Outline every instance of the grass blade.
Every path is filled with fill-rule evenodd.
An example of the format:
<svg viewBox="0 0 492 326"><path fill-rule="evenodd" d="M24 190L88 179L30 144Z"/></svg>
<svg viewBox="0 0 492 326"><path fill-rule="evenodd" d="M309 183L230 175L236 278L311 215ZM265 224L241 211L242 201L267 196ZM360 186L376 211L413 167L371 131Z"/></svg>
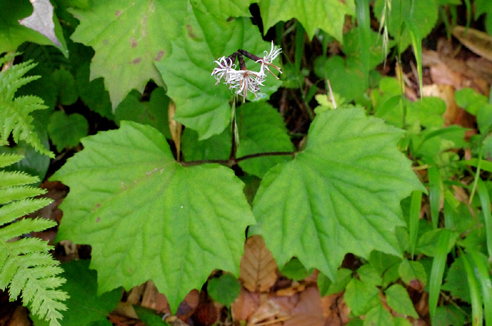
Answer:
<svg viewBox="0 0 492 326"><path fill-rule="evenodd" d="M433 260L429 283L429 308L432 321L436 313L437 307L444 271L446 264L446 259L449 252L453 244L451 244L451 230L443 229L439 238L437 246L437 250L436 255Z"/></svg>
<svg viewBox="0 0 492 326"><path fill-rule="evenodd" d="M406 21L406 24L411 37L412 44L417 65L418 78L419 82L419 91L421 95L423 86L422 81L422 43L421 45L422 39L420 33L416 25L412 19Z"/></svg>
<svg viewBox="0 0 492 326"><path fill-rule="evenodd" d="M471 260L474 264L476 268L474 272L478 274L478 279L481 285L483 302L485 313L485 326L492 326L492 282L488 271L490 268L487 264L487 259L482 253L471 251L467 253L471 258Z"/></svg>
<svg viewBox="0 0 492 326"><path fill-rule="evenodd" d="M362 67L364 76L364 84L366 88L369 86L369 66L370 40L370 35L371 29L370 25L369 0L356 0L356 13L359 30L359 35L360 51Z"/></svg>
<svg viewBox="0 0 492 326"><path fill-rule="evenodd" d="M481 296L478 283L477 278L475 274L474 269L467 255L464 255L462 251L460 251L463 256L463 260L465 269L467 276L470 292L471 301L472 305L472 325L477 326L482 325L483 321L483 312Z"/></svg>
<svg viewBox="0 0 492 326"><path fill-rule="evenodd" d="M435 229L438 227L439 215L440 208L441 186L441 179L439 171L436 166L433 166L428 169L429 189L429 195L430 205L432 224Z"/></svg>
<svg viewBox="0 0 492 326"><path fill-rule="evenodd" d="M491 205L488 190L485 184L485 182L480 179L478 181L478 192L481 203L483 215L484 215L487 246L487 250L488 252L489 258L492 258L492 219L490 205Z"/></svg>
<svg viewBox="0 0 492 326"><path fill-rule="evenodd" d="M410 251L412 258L413 258L416 245L418 236L418 232L419 218L421 205L422 195L422 191L417 190L412 193L412 197L411 201L409 221L409 233L410 247Z"/></svg>

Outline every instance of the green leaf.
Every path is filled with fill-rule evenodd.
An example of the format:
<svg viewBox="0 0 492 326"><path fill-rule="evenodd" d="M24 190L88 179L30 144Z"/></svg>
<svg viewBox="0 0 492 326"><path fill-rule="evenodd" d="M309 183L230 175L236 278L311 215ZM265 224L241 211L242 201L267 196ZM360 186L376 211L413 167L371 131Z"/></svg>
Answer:
<svg viewBox="0 0 492 326"><path fill-rule="evenodd" d="M340 268L337 272L335 276L335 280L333 282L327 277L323 273L319 273L317 281L321 296L324 296L334 294L343 291L352 278L352 271L348 269L344 268Z"/></svg>
<svg viewBox="0 0 492 326"><path fill-rule="evenodd" d="M409 34L408 28L403 30L402 25L402 21L414 21L417 29L423 39L429 34L436 23L438 16L438 6L435 0L415 0L411 1L401 0L391 2L391 12L387 21L389 33L394 36L400 48L400 52L402 52L411 44L411 38ZM385 0L376 0L374 7L374 11L379 20L383 8Z"/></svg>
<svg viewBox="0 0 492 326"><path fill-rule="evenodd" d="M142 95L135 90L129 93L125 99L120 104L117 108L115 114L115 120L119 125L122 120L128 120L151 126L157 129L168 139L172 139L169 127L168 112L168 108L170 100L163 88L157 88L151 93L149 101L141 101Z"/></svg>
<svg viewBox="0 0 492 326"><path fill-rule="evenodd" d="M346 287L344 295L344 299L347 305L350 309L352 314L356 316L364 315L368 311L374 306L372 303L375 298L378 299L379 291L375 286L364 283L359 280L354 278L350 281Z"/></svg>
<svg viewBox="0 0 492 326"><path fill-rule="evenodd" d="M471 88L464 88L455 92L455 99L458 106L465 109L469 114L476 115L481 106L487 103L487 98L483 95Z"/></svg>
<svg viewBox="0 0 492 326"><path fill-rule="evenodd" d="M58 97L59 102L63 105L70 105L76 102L78 98L78 94L76 86L74 76L67 70L63 68L55 71L53 74L54 81L58 88L58 93L59 99Z"/></svg>
<svg viewBox="0 0 492 326"><path fill-rule="evenodd" d="M81 138L87 135L89 127L87 120L81 114L75 113L68 115L61 111L56 111L51 115L48 130L50 137L56 147L58 152L60 152L66 147L74 147L79 143Z"/></svg>
<svg viewBox="0 0 492 326"><path fill-rule="evenodd" d="M93 47L96 53L91 62L91 80L103 77L106 88L109 92L113 109L113 111L131 90L136 88L141 94L150 78L159 85L163 86L162 80L154 65L154 61L159 61L171 54L172 50L170 41L180 35L180 28L185 22L184 17L187 1L158 1L146 0L137 2L130 0L116 1L105 0L92 2L90 10L72 9L72 13L80 22L71 38L75 41ZM165 16L165 24L162 22Z"/></svg>
<svg viewBox="0 0 492 326"><path fill-rule="evenodd" d="M287 21L295 17L303 25L308 35L309 39L312 39L317 29L321 28L327 33L335 37L338 41L342 42L343 38L342 33L345 19L345 15L355 15L355 5L353 0L342 1L336 0L319 1L315 0L295 0L291 1L285 0L262 0L259 4L265 31L280 21Z"/></svg>
<svg viewBox="0 0 492 326"><path fill-rule="evenodd" d="M436 326L460 326L465 325L465 316L462 311L456 307L452 305L442 305L437 308L436 315L434 321ZM466 277L465 280L466 282Z"/></svg>
<svg viewBox="0 0 492 326"><path fill-rule="evenodd" d="M394 311L401 314L410 316L414 318L418 318L419 317L414 307L407 291L402 285L398 284L394 284L389 288L385 291L387 303Z"/></svg>
<svg viewBox="0 0 492 326"><path fill-rule="evenodd" d="M47 113L53 110L58 102L58 88L53 77L53 72L46 67L44 61L43 65L39 65L39 64L26 74L28 76L41 76L41 78L34 80L18 89L16 93L17 96L29 95L33 95L39 97L43 100L45 105L49 107L48 108ZM39 46L39 49L51 48L53 52L54 47L43 47ZM28 43L33 46L38 46L32 43ZM25 52L22 57L26 57Z"/></svg>
<svg viewBox="0 0 492 326"><path fill-rule="evenodd" d="M90 70L89 63L85 63L78 68L76 75L76 82L78 91L81 99L90 109L111 120L114 119L109 93L104 89L104 80L101 78L97 78L90 81Z"/></svg>
<svg viewBox="0 0 492 326"><path fill-rule="evenodd" d="M169 326L169 324L164 321L162 317L156 315L155 310L150 309L142 307L143 306L133 305L133 307L140 320L141 320L148 326ZM95 325L90 325L93 326Z"/></svg>
<svg viewBox="0 0 492 326"><path fill-rule="evenodd" d="M16 51L19 46L25 42L32 42L45 45L54 45L54 43L47 37L37 31L20 24L19 21L29 16L33 13L33 5L27 0L13 2L5 1L0 2L0 53ZM57 46L64 55L68 55L68 53L61 28L56 15L53 15L53 21L55 25L55 33L59 40L61 40L62 46Z"/></svg>
<svg viewBox="0 0 492 326"><path fill-rule="evenodd" d="M427 256L433 257L438 254L439 248L438 242L440 238L443 233L450 233L449 243L446 244L449 252L459 236L458 232L454 232L447 229L435 229L426 232L420 237L417 245L417 252L425 254Z"/></svg>
<svg viewBox="0 0 492 326"><path fill-rule="evenodd" d="M487 252L489 257L492 257L492 217L490 208L491 204L489 192L485 183L485 182L478 178L478 192L482 208L482 213L484 218L485 226L485 230L487 242Z"/></svg>
<svg viewBox="0 0 492 326"><path fill-rule="evenodd" d="M375 267L369 264L366 264L362 266L357 270L357 273L361 281L369 285L380 286L382 285L382 278L380 274L376 269Z"/></svg>
<svg viewBox="0 0 492 326"><path fill-rule="evenodd" d="M483 318L482 297L480 289L474 267L471 262L469 258L460 250L461 255L462 253L464 267L467 274L468 285L470 290L470 295L472 306L472 325L474 326L483 325Z"/></svg>
<svg viewBox="0 0 492 326"><path fill-rule="evenodd" d="M363 326L363 320L362 320L359 318L353 318L345 325L348 326Z"/></svg>
<svg viewBox="0 0 492 326"><path fill-rule="evenodd" d="M127 290L148 280L153 280L160 292L165 294L173 312L191 289L201 288L212 270L221 269L238 275L240 258L243 252L246 226L256 223L242 190L243 184L230 169L214 164L185 167L175 161L165 138L161 133L149 126L123 121L119 130L106 132L83 139L84 150L71 159L52 177L70 186L70 193L61 206L65 214L56 239L70 239L76 243L86 243L92 246L92 267L98 271L99 294L123 285Z"/></svg>
<svg viewBox="0 0 492 326"><path fill-rule="evenodd" d="M298 259L294 258L293 258L283 266L280 270L281 273L288 278L298 281L305 279L307 277L312 274L313 270L314 269L311 269L307 270Z"/></svg>
<svg viewBox="0 0 492 326"><path fill-rule="evenodd" d="M309 130L307 146L293 161L276 165L265 175L254 201L254 212L262 228L265 241L280 266L295 256L308 268L316 268L332 279L347 252L367 258L372 250L378 250L395 255L401 255L399 246L395 236L395 226L405 226L401 216L400 200L409 195L413 189L424 189L410 168L410 162L397 149L396 144L402 132L384 124L381 120L366 116L361 109L340 109L325 112L317 116Z"/></svg>
<svg viewBox="0 0 492 326"><path fill-rule="evenodd" d="M184 130L182 138L182 152L183 152L185 161L208 160L228 160L231 149L231 131L230 126L223 131L223 132L201 141L198 140L198 133L188 128Z"/></svg>
<svg viewBox="0 0 492 326"><path fill-rule="evenodd" d="M241 285L237 279L237 278L230 274L226 273L217 278L214 278L208 281L207 289L209 294L212 298L214 300L227 306L233 303L234 301L239 295L241 291Z"/></svg>
<svg viewBox="0 0 492 326"><path fill-rule="evenodd" d="M186 126L197 131L201 140L208 138L223 131L230 122L231 112L230 102L233 97L232 91L225 85L221 84L217 85L211 75L216 65L214 61L223 56L229 56L240 48L257 55L261 55L263 51L270 49L270 45L262 40L257 28L251 23L250 19L241 18L228 22L223 21L199 11L190 9L186 17L187 23L187 28L183 33L183 37L173 43L172 55L161 62L155 62L156 66L168 86L168 94L176 104L176 114L174 119ZM265 87L260 88L263 93L272 94L282 83L271 76L265 80ZM258 64L249 60L245 63L250 70L255 70L259 68Z"/></svg>
<svg viewBox="0 0 492 326"><path fill-rule="evenodd" d="M399 275L404 283L414 288L419 288L423 290L427 282L427 274L422 264L418 261L409 261L405 259L400 263L398 269Z"/></svg>
<svg viewBox="0 0 492 326"><path fill-rule="evenodd" d="M276 109L266 103L255 102L240 106L237 110L237 121L239 132L239 144L236 156L239 158L248 155L269 152L293 152L294 148L287 133L283 119ZM291 156L287 155L281 156L266 156L244 160L239 163L239 166L248 173L262 178L269 169L277 164L291 160Z"/></svg>
<svg viewBox="0 0 492 326"><path fill-rule="evenodd" d="M117 289L99 296L97 294L97 274L94 270L89 270L89 260L75 260L60 266L65 270L63 276L68 280L61 288L71 296L66 302L68 309L63 315L63 325L67 326L90 325L93 321L107 320L107 315L115 309L122 295L122 289Z"/></svg>
<svg viewBox="0 0 492 326"><path fill-rule="evenodd" d="M419 215L422 203L422 192L417 190L412 193L411 203L409 215L408 230L409 228L409 251L413 258L417 241L418 235L418 228L420 217Z"/></svg>
<svg viewBox="0 0 492 326"><path fill-rule="evenodd" d="M19 25L20 24L38 32L45 36L54 44L58 46L62 46L60 42L55 34L55 25L53 19L54 18L53 5L47 0L32 1L33 11L31 15L19 21Z"/></svg>
<svg viewBox="0 0 492 326"><path fill-rule="evenodd" d="M492 283L490 275L490 264L486 256L482 253L473 251L470 251L466 253L471 259L473 263L475 272L477 274L479 281L481 285L482 295L483 302L485 315L485 323L487 326L492 325Z"/></svg>
<svg viewBox="0 0 492 326"><path fill-rule="evenodd" d="M239 140L236 157L239 158L249 155L270 152L293 152L294 149L287 132L285 125L281 116L276 109L267 103L263 102L252 102L239 106L236 110L236 118ZM187 161L194 160L204 160L219 159L226 160L229 158L231 145L231 131L230 126L220 134L213 136L203 141L198 141L198 137L195 132L185 129L182 142L183 153ZM246 172L261 178L272 167L279 163L291 160L291 155L272 155L246 159L239 162L239 166Z"/></svg>
<svg viewBox="0 0 492 326"><path fill-rule="evenodd" d="M321 78L330 80L333 92L337 93L348 102L362 96L365 90L364 83L360 82L364 76L360 62L351 57L345 59L340 56L333 56L327 59L320 57L315 61L315 66L316 74Z"/></svg>
<svg viewBox="0 0 492 326"><path fill-rule="evenodd" d="M390 312L385 309L382 305L383 304L378 304L377 306L372 309L366 314L365 319L363 325L366 326L393 326L394 324L393 319Z"/></svg>
<svg viewBox="0 0 492 326"><path fill-rule="evenodd" d="M437 239L437 243L436 250L432 264L432 267L429 279L429 310L431 319L434 319L440 294L440 290L442 283L443 276L446 263L447 254L449 253L455 242L457 237L456 233L446 229L440 229L442 232L439 233L439 237Z"/></svg>
<svg viewBox="0 0 492 326"><path fill-rule="evenodd" d="M226 20L230 17L236 17L243 16L247 17L251 16L249 9L250 4L258 1L256 0L208 0L204 1L194 0L190 0L192 6L202 11L207 12L213 15L222 20Z"/></svg>
<svg viewBox="0 0 492 326"><path fill-rule="evenodd" d="M457 298L466 302L471 303L470 292L468 285L467 277L465 267L463 263L463 256L459 256L452 264L449 269L444 283L441 288L442 290L449 291L453 297Z"/></svg>
<svg viewBox="0 0 492 326"><path fill-rule="evenodd" d="M393 319L394 325L395 326L412 326L412 325L409 320L403 317L396 317Z"/></svg>
<svg viewBox="0 0 492 326"><path fill-rule="evenodd" d="M16 146L8 147L0 147L0 153L19 154L25 157L22 160L4 169L6 171L22 171L32 175L36 176L40 179L36 184L40 184L45 177L50 163L50 159L49 157L38 152L30 145L23 141L20 141ZM45 148L49 148L49 142L47 132L40 134L41 141Z"/></svg>

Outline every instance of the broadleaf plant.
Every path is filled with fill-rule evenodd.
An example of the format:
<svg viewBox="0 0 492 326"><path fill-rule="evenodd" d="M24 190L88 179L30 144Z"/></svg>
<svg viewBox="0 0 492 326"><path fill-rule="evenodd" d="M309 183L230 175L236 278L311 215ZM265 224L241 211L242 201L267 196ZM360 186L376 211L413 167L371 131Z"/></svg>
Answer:
<svg viewBox="0 0 492 326"><path fill-rule="evenodd" d="M25 0L0 4L0 89L0 152L24 154L24 163L0 171L0 196L11 202L0 202L0 237L6 250L0 250L0 288L8 287L13 301L20 292L36 326L59 324L65 290L72 296L62 324L108 325L115 321L114 307L120 312L133 305L142 322L164 324L162 317L142 308L155 291L146 281L151 279L178 316L180 302L193 289L202 289L199 305L188 324L204 324L197 316L219 301L229 304L239 295L229 311L235 311L252 291L264 292L270 304L285 290L303 291L286 325L295 323L321 311L312 273L317 268L319 293L337 298L339 319L351 325L409 325L412 318L440 325L487 324L492 320L490 265L492 249L490 203L492 163L492 107L488 92L490 80L476 70L485 55L460 36L454 42L443 42L445 29L449 39L463 23L473 28L490 27L490 7L485 0L181 0L97 0ZM62 260L76 254L69 249L80 248L81 260L64 265L68 282L60 291L61 278L48 275L59 270L47 251L52 247L25 234L55 224L41 219L22 218L25 208L35 209L49 200L28 199L43 192L27 182L43 182L53 195L51 185L63 185L30 178L14 169L52 176L70 187L59 228L44 232L75 243L58 243L54 255ZM263 251L271 251L276 261L261 289L241 287L236 278L246 236L264 237ZM454 86L438 87L447 100L421 96L436 92L422 85L442 79L435 73L443 69L452 76ZM33 295L31 284L40 284L51 291ZM253 323L252 317L239 321L233 312L232 324ZM4 154L5 164L15 162L20 156ZM139 302L133 301L146 282L144 295ZM411 44L416 56L401 53ZM466 60L467 71L453 71ZM23 26L33 18L42 25ZM28 246L25 253L8 249ZM226 279L234 286L217 286ZM422 64L430 66L424 79ZM459 109L452 109L452 93ZM223 314L217 324L229 322ZM40 271L41 279L27 273ZM12 266L20 266L12 279ZM310 316L301 311L309 304ZM465 84L472 88L454 91ZM47 215L56 204L43 210ZM14 214L6 211L21 206Z"/></svg>
<svg viewBox="0 0 492 326"><path fill-rule="evenodd" d="M262 41L257 28L247 18L239 18L227 23L195 9L188 9L186 19L187 25L183 27L182 37L173 44L173 50L171 56L155 64L169 88L168 95L176 102L177 110L174 119L186 126L198 132L200 140L208 138L223 131L231 120L230 103L234 94L226 86L216 87L210 76L214 67L214 60L223 56L228 56L239 49L245 49L254 54L259 55L268 48L268 43ZM262 88L262 92L269 94L273 93L281 84L274 78L270 78L265 85L270 87Z"/></svg>
<svg viewBox="0 0 492 326"><path fill-rule="evenodd" d="M310 128L306 147L293 161L275 166L264 177L253 204L254 213L261 227L265 241L280 267L295 255L307 268L317 268L333 280L337 270L346 253L354 253L362 257L368 257L372 249L396 255L402 255L394 231L395 226L404 226L399 201L417 189L425 190L409 167L411 163L397 149L396 144L401 136L400 130L385 125L381 120L366 116L361 109L354 108L323 112L317 116ZM386 209L380 210L382 204ZM362 240L365 246L359 245Z"/></svg>
<svg viewBox="0 0 492 326"><path fill-rule="evenodd" d="M75 41L93 47L96 53L91 63L91 80L104 76L104 83L109 92L113 109L119 104L132 89L142 92L147 82L151 79L159 85L163 85L162 79L155 68L153 63L169 56L172 51L169 40L182 34L178 31L183 23L183 17L186 7L186 1L163 1L157 2L149 0L135 2L130 0L118 1L106 1L93 2L91 10L73 10L74 16L80 20L80 24L71 38ZM162 18L166 16L166 23L162 24Z"/></svg>
<svg viewBox="0 0 492 326"><path fill-rule="evenodd" d="M162 293L166 293L171 309L175 312L180 302L191 289L200 288L214 269L221 269L239 276L239 262L242 254L246 227L256 223L242 190L243 184L230 169L216 164L185 167L175 161L165 137L152 127L130 122L122 122L120 129L103 133L83 139L84 151L72 158L52 177L70 186L70 195L61 206L65 213L64 222L59 228L58 240L69 239L77 243L90 244L93 248L91 267L98 271L99 294L123 285L127 289L151 279Z"/></svg>

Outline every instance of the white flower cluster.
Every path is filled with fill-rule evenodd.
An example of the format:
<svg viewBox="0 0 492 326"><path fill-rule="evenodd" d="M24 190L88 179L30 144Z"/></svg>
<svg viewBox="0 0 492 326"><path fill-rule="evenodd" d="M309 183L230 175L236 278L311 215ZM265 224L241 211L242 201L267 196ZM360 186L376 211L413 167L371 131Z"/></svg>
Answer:
<svg viewBox="0 0 492 326"><path fill-rule="evenodd" d="M281 49L276 47L272 41L270 54L265 50L265 56L261 58L251 55L251 57L258 58L256 63L261 63L260 71L256 72L244 69L236 70L236 65L234 64L235 56L229 57L222 57L215 61L218 67L214 69L211 75L217 80L216 85L224 78L224 83L228 85L230 89L235 89L235 93L244 97L245 98L248 90L255 95L260 91L259 86L264 86L263 83L266 78L265 69L267 70L278 79L278 77L270 70L268 66L272 66L281 73L280 68L272 64L276 57L281 53ZM237 55L242 55L238 53Z"/></svg>

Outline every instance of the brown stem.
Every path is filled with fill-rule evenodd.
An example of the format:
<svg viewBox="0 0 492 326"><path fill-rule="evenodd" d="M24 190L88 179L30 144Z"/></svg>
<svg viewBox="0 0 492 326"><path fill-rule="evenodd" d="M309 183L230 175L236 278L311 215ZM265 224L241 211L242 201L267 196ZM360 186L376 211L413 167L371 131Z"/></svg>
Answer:
<svg viewBox="0 0 492 326"><path fill-rule="evenodd" d="M233 159L223 160L200 160L185 162L177 162L184 166L195 166L210 163L215 163L231 167L238 164L240 162L249 159L266 156L285 156L290 155L294 159L296 152L265 152L263 153L258 153L246 155L242 157Z"/></svg>

